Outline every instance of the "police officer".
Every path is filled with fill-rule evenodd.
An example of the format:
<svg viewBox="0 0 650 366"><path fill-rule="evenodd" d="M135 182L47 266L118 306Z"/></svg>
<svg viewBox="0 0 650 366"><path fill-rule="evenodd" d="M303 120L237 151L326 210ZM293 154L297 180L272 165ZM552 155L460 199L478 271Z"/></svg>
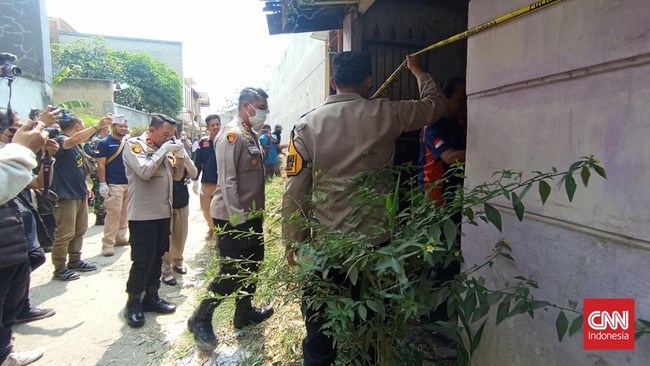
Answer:
<svg viewBox="0 0 650 366"><path fill-rule="evenodd" d="M192 184L194 193L200 196L200 206L207 224L208 228L206 239L212 239L214 235L214 224L210 212L210 205L217 186L217 166L214 146L214 142L221 127L221 121L219 115L215 114L210 114L205 118L206 128L209 135L200 140L199 145L194 162L199 174L201 175L201 187L199 193L198 181L194 180Z"/></svg>
<svg viewBox="0 0 650 366"><path fill-rule="evenodd" d="M250 275L237 275L241 272L256 273L259 269L259 263L264 259L264 247L262 229L262 212L265 208L263 154L259 142L257 133L264 123L268 110L267 101L268 95L261 89L246 88L240 92L238 115L219 132L215 146L218 171L218 183L216 192L211 204L211 215L216 226L224 229L223 234L218 234L217 243L222 261L219 274L207 288L220 297L203 299L188 322L188 329L193 333L198 347L203 348L216 347L217 341L211 323L213 311L222 300L222 296L229 295L241 287L243 288L236 298L236 307L233 322L236 329L264 321L274 313L272 308L256 308L251 305L252 295L256 289L255 284L246 281ZM238 264L232 261L242 260Z"/></svg>
<svg viewBox="0 0 650 366"><path fill-rule="evenodd" d="M126 287L128 297L125 316L130 327L140 327L145 324L143 312L153 312L166 314L175 312L175 306L159 297L158 292L160 284L162 257L169 248L170 228L170 221L172 214L172 194L173 180L180 180L184 174L185 152L181 144L172 140L176 131L176 121L170 117L162 114L154 114L151 120L149 130L139 136L128 139L123 156L128 185L128 214L132 265Z"/></svg>
<svg viewBox="0 0 650 366"><path fill-rule="evenodd" d="M371 86L371 59L369 55L356 52L342 52L333 60L334 75L330 83L337 93L327 98L324 105L303 117L296 125L290 137L286 168L287 182L283 200L283 240L287 248L287 258L290 264L295 264L293 244L307 240L311 234L302 222L298 222L291 217L311 206L317 221L327 229L360 232L379 225L386 227L387 217L380 208L372 218L363 217L353 225L355 208L349 201L347 193L358 184L356 178L359 174L370 173L392 166L395 149L395 141L403 132L420 129L431 121L439 118L445 110L446 101L430 76L421 69L418 58L409 58L406 64L417 79L422 100L406 101L390 101L386 99L368 99ZM332 365L337 353L331 338L323 333L324 329L323 309L307 308L306 325L307 335L303 341L304 365ZM372 237L369 244L380 245L390 240L390 233L387 229L383 234ZM333 268L329 272L339 284L355 290L344 275L336 275ZM312 200L312 192L318 192L327 200ZM375 186L376 191L383 192L385 187Z"/></svg>

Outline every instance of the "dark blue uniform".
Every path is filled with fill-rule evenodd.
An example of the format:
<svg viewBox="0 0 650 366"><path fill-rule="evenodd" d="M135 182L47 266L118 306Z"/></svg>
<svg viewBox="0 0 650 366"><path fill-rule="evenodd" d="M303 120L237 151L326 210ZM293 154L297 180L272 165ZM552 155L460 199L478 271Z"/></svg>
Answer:
<svg viewBox="0 0 650 366"><path fill-rule="evenodd" d="M215 152L213 143L209 136L202 138L199 142L199 148L196 152L196 156L194 162L197 169L198 170L197 177L203 172L201 179L201 183L208 183L217 184L217 165Z"/></svg>

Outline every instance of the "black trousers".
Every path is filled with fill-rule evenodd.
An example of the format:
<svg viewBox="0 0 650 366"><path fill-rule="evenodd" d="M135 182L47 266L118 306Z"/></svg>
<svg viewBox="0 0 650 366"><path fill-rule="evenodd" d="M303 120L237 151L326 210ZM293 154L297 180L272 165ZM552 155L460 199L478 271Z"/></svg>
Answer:
<svg viewBox="0 0 650 366"><path fill-rule="evenodd" d="M55 239L56 227L56 222L55 218L53 214L48 214L44 215L41 215L41 218L47 230L47 232L52 239L53 240Z"/></svg>
<svg viewBox="0 0 650 366"><path fill-rule="evenodd" d="M252 219L241 225L233 226L227 221L214 219L215 226L225 229L225 234L218 234L218 246L221 262L219 275L213 279L209 285L208 290L222 296L233 294L240 286L247 294L253 294L256 290L256 285L247 281L251 276L259 271L259 264L264 258L263 224L261 219Z"/></svg>
<svg viewBox="0 0 650 366"><path fill-rule="evenodd" d="M303 300L303 307L307 336L302 340L303 352L304 366L326 366L333 365L336 359L337 351L334 345L332 337L324 334L323 327L327 321L325 317L325 313L323 307L315 308L311 308ZM360 278L354 286L346 277L344 273L340 273L339 271L331 269L328 273L328 277L334 284L350 289L352 299L356 301L360 300L361 296L361 285L362 279ZM311 297L314 293L314 289L307 285L303 287L304 297ZM314 276L322 277L321 273L315 273ZM370 350L372 359L374 351ZM368 315L373 317L374 313Z"/></svg>
<svg viewBox="0 0 650 366"><path fill-rule="evenodd" d="M141 221L129 221L131 255L132 265L127 282L126 291L131 294L139 294L146 290L158 290L160 286L160 278L161 274L162 258L165 252L169 250L170 226L170 218L165 219Z"/></svg>
<svg viewBox="0 0 650 366"><path fill-rule="evenodd" d="M43 249L40 246L38 249L32 250L28 252L28 258L30 270L30 274L40 266L45 263L46 259ZM28 311L31 307L29 296L29 292L31 276L28 274L27 283L27 289L28 289L25 293L23 305L23 312Z"/></svg>
<svg viewBox="0 0 650 366"><path fill-rule="evenodd" d="M28 284L30 269L29 263L27 260L23 263L3 268L0 268L0 363L2 363L12 351L11 342L11 325L15 322L16 318L23 309L25 296L28 290Z"/></svg>

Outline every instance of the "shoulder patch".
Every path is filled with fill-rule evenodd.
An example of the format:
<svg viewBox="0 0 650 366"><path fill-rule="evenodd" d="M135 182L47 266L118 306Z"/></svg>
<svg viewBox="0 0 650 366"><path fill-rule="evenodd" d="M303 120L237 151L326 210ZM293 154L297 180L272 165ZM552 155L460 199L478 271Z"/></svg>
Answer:
<svg viewBox="0 0 650 366"><path fill-rule="evenodd" d="M293 140L293 132L292 132L289 145L287 157L286 169L285 169L287 176L296 176L302 171L303 167L303 159L299 152L295 148Z"/></svg>
<svg viewBox="0 0 650 366"><path fill-rule="evenodd" d="M227 132L226 138L227 142L232 145L233 144L235 144L238 138L238 134L237 134L233 132L229 132L228 134Z"/></svg>
<svg viewBox="0 0 650 366"><path fill-rule="evenodd" d="M133 143L131 146L131 151L135 154L140 155L138 154L142 154L143 151L141 145L137 143Z"/></svg>

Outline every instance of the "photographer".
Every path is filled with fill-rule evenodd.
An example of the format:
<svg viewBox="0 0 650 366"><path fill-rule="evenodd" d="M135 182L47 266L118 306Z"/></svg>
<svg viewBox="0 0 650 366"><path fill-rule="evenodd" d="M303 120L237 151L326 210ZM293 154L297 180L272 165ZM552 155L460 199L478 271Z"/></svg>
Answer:
<svg viewBox="0 0 650 366"><path fill-rule="evenodd" d="M39 349L28 352L13 352L11 343L12 339L11 327L23 309L24 302L29 286L30 265L27 254L31 239L26 233L33 233L34 225L27 227L22 218L29 217L29 206L17 195L33 181L32 169L36 167L35 152L39 151L45 146L47 135L43 131L44 125L40 122L30 121L18 129L5 133L8 128L13 128L13 116L10 110L6 113L0 113L0 131L6 137L10 137L10 143L2 143L0 150L0 183L4 189L0 192L0 235L4 238L0 242L0 363L26 365L35 361L42 357L43 351Z"/></svg>
<svg viewBox="0 0 650 366"><path fill-rule="evenodd" d="M112 120L112 115L107 115L96 125L84 129L81 119L75 116L69 116L69 119L62 118L58 122L62 130L62 134L57 140L61 148L54 156L57 160L57 168L54 173L53 189L59 198L59 203L54 212L57 226L54 244L52 250L52 261L54 269L53 279L64 281L76 280L80 278L74 271L84 272L97 270L96 266L81 260L81 252L83 241L83 237L88 227L88 208L87 204L88 190L86 183L86 170L84 166L83 152L79 144L85 142L98 130L106 127Z"/></svg>
<svg viewBox="0 0 650 366"><path fill-rule="evenodd" d="M30 113L30 120L39 121L43 122L46 126L44 130L48 132L49 138L47 145L52 144L56 145L56 150L52 151L46 148L48 154L39 151L36 155L38 165L34 172L37 175L50 160L49 157L53 156L59 148L58 144L56 140L60 133L60 128L56 121L57 117L61 115L61 110L50 105L42 111L33 108ZM37 211L46 227L48 235L52 238L55 238L56 224L54 217L54 210L58 198L52 190L45 191L41 189L35 189L34 194L36 201ZM40 243L45 253L51 252L52 244ZM50 169L50 187L53 176L52 169Z"/></svg>
<svg viewBox="0 0 650 366"><path fill-rule="evenodd" d="M26 188L17 197L21 202L21 212L26 234L28 238L28 256L31 273L46 262L45 253L42 246L52 246L52 239L48 234L44 224L35 209L32 202L31 189L43 189L45 184L44 166L41 167L38 174ZM28 290L25 296L23 309L16 319L16 323L34 321L55 315L54 309L43 309L31 307ZM0 142L5 143L11 143L15 133L18 129L22 127L22 122L17 113L14 112L12 124L4 131L0 137ZM49 138L42 150L52 154L56 153L59 148L57 142ZM0 110L0 119L5 119L7 114L5 110Z"/></svg>

